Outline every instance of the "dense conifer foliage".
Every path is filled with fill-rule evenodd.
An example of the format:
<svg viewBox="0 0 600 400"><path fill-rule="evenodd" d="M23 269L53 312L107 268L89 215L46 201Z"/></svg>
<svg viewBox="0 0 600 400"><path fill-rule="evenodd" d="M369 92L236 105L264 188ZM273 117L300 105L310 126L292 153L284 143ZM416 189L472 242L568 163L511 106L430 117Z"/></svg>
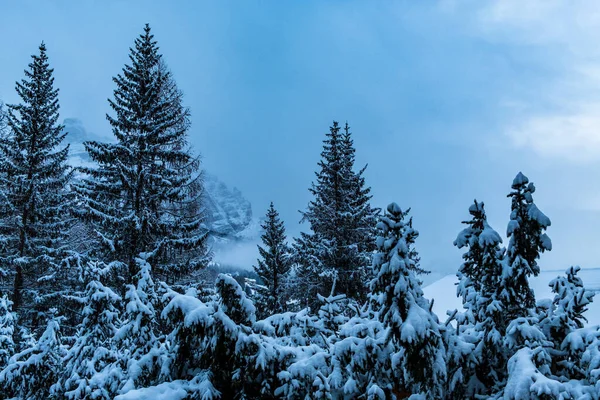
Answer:
<svg viewBox="0 0 600 400"><path fill-rule="evenodd" d="M120 297L109 288L101 283L96 275L87 283L85 292L80 301L83 308L82 313L82 320L74 342L64 357L64 368L61 372L60 384L58 390L65 398L74 399L89 397L100 399L110 399L114 397L119 386L119 369L114 366L119 360L119 354L112 344L112 340L120 324L119 313ZM92 267L89 271L93 274L97 274L98 270Z"/></svg>
<svg viewBox="0 0 600 400"><path fill-rule="evenodd" d="M412 228L412 219L408 217L409 210L403 211L395 202L387 206L387 211L378 224L377 251L373 263L375 277L371 283L371 304L383 325L389 329L388 338L394 345L395 351L391 358L395 378L404 393L428 393L429 398L439 398L442 394L442 384L446 377L444 362L444 348L441 339L441 328L436 316L431 312L430 304L424 297L415 273L418 258L414 249L414 242L419 233Z"/></svg>
<svg viewBox="0 0 600 400"><path fill-rule="evenodd" d="M595 295L582 280L581 268L575 266L549 282L553 299L537 299L528 280L541 271L541 255L553 247L546 233L551 221L533 202L535 186L520 172L512 183L507 249L500 234L490 226L483 202L475 200L453 245L464 252L458 270L457 296L462 300L462 310L448 310L449 319L441 323L421 287L417 232L408 209L391 202L382 214L370 206L371 194L362 169L355 171L355 150L350 129L334 122L325 139L315 183L310 190L313 198L302 215L310 228L288 247L284 223L272 202L263 221L256 281L219 273L214 282L198 281L194 272L210 259L203 222L202 171L186 140L190 121L179 90L147 25L130 52L130 61L114 80L116 87L108 119L117 141L85 143L94 167L87 167L75 178L66 164L69 148L61 145L65 134L58 122L58 97L43 43L16 89L22 101L0 116L0 276L0 398L17 400L66 399L170 400L215 399L448 399L557 399L600 400L600 327L588 324L586 317ZM65 239L81 231L84 243Z"/></svg>

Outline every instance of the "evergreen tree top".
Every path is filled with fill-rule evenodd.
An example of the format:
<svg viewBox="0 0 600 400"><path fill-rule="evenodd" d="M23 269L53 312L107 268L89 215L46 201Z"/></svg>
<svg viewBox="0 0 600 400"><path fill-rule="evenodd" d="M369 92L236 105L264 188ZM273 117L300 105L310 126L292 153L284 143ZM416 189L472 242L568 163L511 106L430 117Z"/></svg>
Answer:
<svg viewBox="0 0 600 400"><path fill-rule="evenodd" d="M535 308L535 297L528 281L529 275L538 276L540 269L537 262L542 252L552 250L552 242L545 232L552 222L535 204L533 198L535 187L523 173L519 172L513 181L512 190L508 195L511 199L511 209L510 220L507 227L507 235L509 239L507 251L507 256L503 272L503 285L505 289L506 302L508 310L507 314L512 318L527 315L527 309Z"/></svg>
<svg viewBox="0 0 600 400"><path fill-rule="evenodd" d="M38 89L52 89L52 85L54 81L52 75L54 70L49 66L46 44L42 41L38 48L40 53L31 55L33 61L28 64L29 70L24 70L26 78L22 79L21 83L17 83L17 92L22 86L29 87L30 85L27 78L38 83L47 80L49 84L47 85L40 85ZM59 91L53 89L52 91L57 93Z"/></svg>
<svg viewBox="0 0 600 400"><path fill-rule="evenodd" d="M469 213L473 216L471 220L461 222L469 226L460 232L454 242L454 245L459 248L467 246L472 248L476 246L484 247L485 245L494 246L502 243L502 239L498 233L488 224L483 202L478 202L475 199L473 204L469 207Z"/></svg>
<svg viewBox="0 0 600 400"><path fill-rule="evenodd" d="M421 296L422 293L415 279L413 271L418 267L418 259L417 254L413 247L415 240L418 236L418 232L412 226L412 218L407 218L411 209L403 211L398 204L392 203L387 206L387 214L383 216L377 226L379 233L376 239L377 253L373 259L373 267L375 271L375 277L371 284L371 292L389 291L388 295L395 294L395 290L389 290L396 284L395 280L402 278L403 279L415 280L412 284ZM391 301L390 297L387 301Z"/></svg>
<svg viewBox="0 0 600 400"><path fill-rule="evenodd" d="M264 232L261 237L265 243L273 240L272 236L277 234L277 239L282 242L285 242L286 237L285 234L285 230L283 222L280 219L278 211L276 210L273 202L270 202L270 205L267 211L266 215L266 219L261 226Z"/></svg>
<svg viewBox="0 0 600 400"><path fill-rule="evenodd" d="M466 316L480 318L483 298L489 299L497 289L502 271L502 262L505 250L500 247L502 240L499 234L488 224L483 202L475 201L468 209L473 219L463 222L466 226L458 235L453 244L458 248L468 248L462 256L464 261L457 273L459 280L457 288L457 296L462 297L464 308L472 313Z"/></svg>
<svg viewBox="0 0 600 400"><path fill-rule="evenodd" d="M469 207L469 212L472 217L472 219L468 221L462 221L462 223L468 225L468 227L464 229L459 233L457 237L453 243L456 247L460 248L474 245L471 242L474 232L481 232L483 229L483 224L486 219L486 216L483 202L478 202L475 199L473 204Z"/></svg>
<svg viewBox="0 0 600 400"><path fill-rule="evenodd" d="M518 256L528 263L528 267L532 269L537 276L535 271L537 267L536 260L542 252L552 250L552 243L550 239L544 231L551 225L551 220L534 204L533 195L535 191L535 185L523 174L519 172L513 181L512 190L507 196L511 198L511 208L510 221L507 227L507 235L509 238L508 252L510 263L513 263Z"/></svg>
<svg viewBox="0 0 600 400"><path fill-rule="evenodd" d="M522 172L518 172L518 173L514 179L512 185L512 189L517 189L524 186L529 184L529 179Z"/></svg>
<svg viewBox="0 0 600 400"><path fill-rule="evenodd" d="M20 82L16 82L15 88L19 96L23 101L19 104L7 105L8 111L8 125L17 136L24 134L46 134L38 138L42 143L42 147L53 147L61 142L67 132L61 133L63 126L58 124L59 117L58 88L54 88L53 68L50 68L44 42L39 45L39 54L32 55L32 60L24 72L25 76ZM14 113L19 112L19 119Z"/></svg>
<svg viewBox="0 0 600 400"><path fill-rule="evenodd" d="M116 139L116 143L85 142L85 146L91 159L99 164L97 168L82 168L88 176L75 189L85 201L80 214L93 223L101 244L102 257L109 263L120 261L130 269L126 273L126 280L131 281L137 273L138 265L134 259L144 256L160 275L173 271L180 277L184 273L198 268L206 262L209 256L206 246L207 233L203 226L204 215L201 205L203 194L199 157L193 155L187 139L189 125L189 109L183 106L182 94L158 51L158 46L151 32L150 25L146 25L143 32L135 41L129 55L130 61L113 80L116 84L113 99L108 99L114 115L106 114ZM167 279L176 277L170 274Z"/></svg>

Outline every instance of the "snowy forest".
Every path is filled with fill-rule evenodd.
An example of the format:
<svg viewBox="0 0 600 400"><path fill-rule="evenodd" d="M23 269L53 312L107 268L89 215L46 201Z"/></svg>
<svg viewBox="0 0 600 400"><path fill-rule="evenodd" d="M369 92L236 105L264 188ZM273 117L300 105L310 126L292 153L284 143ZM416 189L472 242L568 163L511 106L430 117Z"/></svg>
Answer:
<svg viewBox="0 0 600 400"><path fill-rule="evenodd" d="M197 277L212 262L203 206L203 176L200 158L187 141L192 117L148 24L129 50L129 61L113 79L114 89L107 118L116 141L84 143L94 166L73 168L67 162L70 147L63 142L67 133L59 121L59 92L43 42L15 86L21 102L3 106L0 115L0 399L51 399L190 399L600 399L600 327L586 325L586 311L595 293L585 288L575 265L549 283L555 298L537 301L528 280L540 273L539 258L553 247L547 232L551 220L535 205L535 185L521 171L506 185L512 208L507 210L506 246L499 233L488 224L483 201L465 204L464 222L458 221L454 245L463 252L456 291L464 307L438 316L421 289L423 274L417 246L418 222L412 220L409 205L391 203L383 210L373 206L364 167L355 165L355 150L350 125L333 122L324 136L321 156L310 192L312 199L301 215L306 231L290 239L274 203L266 208L258 259L253 267L259 279L242 281L222 272L213 283Z"/></svg>

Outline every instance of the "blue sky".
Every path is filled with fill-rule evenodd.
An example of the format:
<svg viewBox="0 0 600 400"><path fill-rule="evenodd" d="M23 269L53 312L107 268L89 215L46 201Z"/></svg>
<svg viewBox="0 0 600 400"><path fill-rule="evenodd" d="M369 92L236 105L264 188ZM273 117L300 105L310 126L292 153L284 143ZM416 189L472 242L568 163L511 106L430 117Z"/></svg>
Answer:
<svg viewBox="0 0 600 400"><path fill-rule="evenodd" d="M127 60L128 49L147 21L150 25L192 113L191 141L203 157L204 166L227 183L238 187L251 201L256 214L262 214L272 199L280 210L292 237L301 229L299 212L310 201L308 190L318 159L323 137L333 119L350 122L354 135L359 165L369 164L366 175L378 207L395 200L403 207L412 207L415 227L422 233L417 243L424 267L443 273L457 270L461 254L451 245L474 197L485 202L491 225L504 234L509 214L508 193L513 176L522 169L537 185L536 203L554 221L549 233L555 249L540 260L543 268L567 268L571 263L591 267L599 265L600 181L600 50L594 42L600 31L600 11L593 1L398 1L163 1L99 1L38 1L4 2L0 14L0 100L15 102L14 84L42 39L46 42L60 92L61 116L81 119L89 131L106 136L110 131L105 115L114 86L111 79Z"/></svg>

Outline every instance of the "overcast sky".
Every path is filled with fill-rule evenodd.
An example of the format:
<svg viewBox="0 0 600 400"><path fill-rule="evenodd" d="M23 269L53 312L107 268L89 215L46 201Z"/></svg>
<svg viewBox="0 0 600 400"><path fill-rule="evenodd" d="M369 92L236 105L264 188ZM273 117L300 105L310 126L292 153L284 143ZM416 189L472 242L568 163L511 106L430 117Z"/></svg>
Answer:
<svg viewBox="0 0 600 400"><path fill-rule="evenodd" d="M351 123L359 165L369 164L366 174L377 207L394 201L413 210L415 227L422 233L417 242L424 267L442 272L454 272L460 264L460 253L451 245L474 198L485 202L491 225L504 236L511 206L506 196L515 173L521 170L537 184L536 203L554 222L548 232L554 243L554 250L541 259L542 268L592 267L600 265L600 67L600 9L595 1L511 0L497 1L282 1L99 1L4 1L0 7L0 100L16 102L14 86L41 41L45 40L60 92L61 116L81 119L88 130L100 135L111 134L105 115L114 86L112 79L128 59L128 49L148 21L192 113L191 142L202 155L205 167L230 185L238 187L252 203L255 214L262 214L272 199L283 216L292 237L300 230L298 209L305 209L323 139L333 119Z"/></svg>

